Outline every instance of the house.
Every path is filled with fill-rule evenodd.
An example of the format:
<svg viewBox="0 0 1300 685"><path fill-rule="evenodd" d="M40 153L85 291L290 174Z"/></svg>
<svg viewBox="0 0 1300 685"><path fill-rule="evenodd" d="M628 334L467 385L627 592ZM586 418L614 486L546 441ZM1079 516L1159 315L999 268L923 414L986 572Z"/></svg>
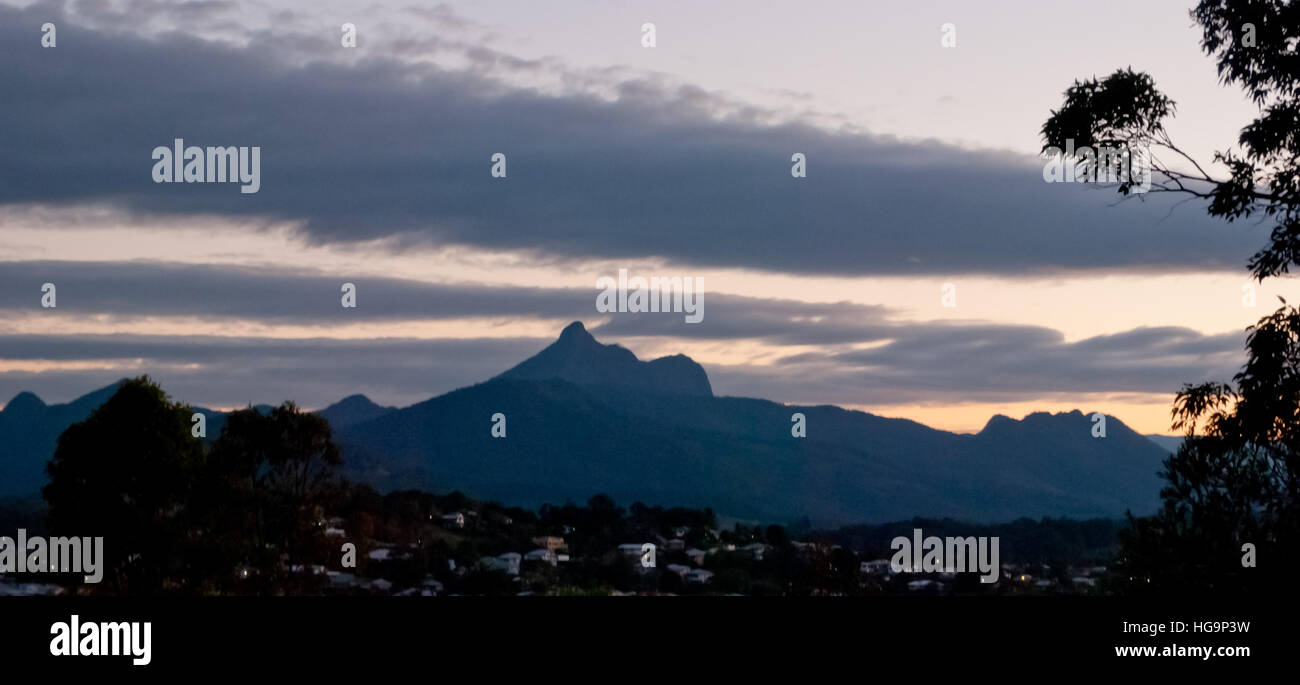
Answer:
<svg viewBox="0 0 1300 685"><path fill-rule="evenodd" d="M521 554L513 552L508 552L495 557L490 557L483 560L484 567L489 570L500 571L513 576L518 576L520 571Z"/></svg>
<svg viewBox="0 0 1300 685"><path fill-rule="evenodd" d="M555 551L565 547L565 541L563 537L546 535L532 538L532 542L540 547L551 551Z"/></svg>
<svg viewBox="0 0 1300 685"><path fill-rule="evenodd" d="M750 554L757 561L762 561L765 553L772 548L771 546L764 543L753 543L742 548L742 550Z"/></svg>
<svg viewBox="0 0 1300 685"><path fill-rule="evenodd" d="M686 574L685 578L688 583L697 583L701 584L709 582L714 574L710 571L699 569L695 569L690 571Z"/></svg>
<svg viewBox="0 0 1300 685"><path fill-rule="evenodd" d="M866 574L874 576L880 576L889 575L892 571L891 561L888 559L878 559L874 560L861 562L860 567L860 572Z"/></svg>
<svg viewBox="0 0 1300 685"><path fill-rule="evenodd" d="M674 573L683 578L692 570L688 565L674 564L669 564L666 568L668 572Z"/></svg>
<svg viewBox="0 0 1300 685"><path fill-rule="evenodd" d="M354 574L335 571L330 571L326 574L332 587L341 588L353 587L359 584L358 578Z"/></svg>
<svg viewBox="0 0 1300 685"><path fill-rule="evenodd" d="M643 543L628 543L619 545L619 551L626 557L640 559L643 553Z"/></svg>
<svg viewBox="0 0 1300 685"><path fill-rule="evenodd" d="M13 579L6 579L4 575L0 573L0 597L7 596L57 595L65 593L65 589L55 585L47 584L19 582Z"/></svg>
<svg viewBox="0 0 1300 685"><path fill-rule="evenodd" d="M528 561L539 561L547 563L553 566L557 565L558 558L554 551L547 549L536 549L525 554L523 558Z"/></svg>
<svg viewBox="0 0 1300 685"><path fill-rule="evenodd" d="M692 548L685 551L686 556L694 563L697 565L703 565L705 557L707 553L703 550Z"/></svg>
<svg viewBox="0 0 1300 685"><path fill-rule="evenodd" d="M465 517L463 513L459 512L453 512L455 513L445 514L440 517L444 525L450 528L454 528L459 529L464 528L465 522Z"/></svg>

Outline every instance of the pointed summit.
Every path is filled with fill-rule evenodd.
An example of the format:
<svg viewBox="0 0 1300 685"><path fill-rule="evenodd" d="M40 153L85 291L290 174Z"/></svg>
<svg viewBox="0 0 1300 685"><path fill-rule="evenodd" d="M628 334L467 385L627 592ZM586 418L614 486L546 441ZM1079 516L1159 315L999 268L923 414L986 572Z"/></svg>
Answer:
<svg viewBox="0 0 1300 685"><path fill-rule="evenodd" d="M586 333L586 330L583 324L580 320L575 320L566 326L561 333L561 338L566 336L580 332Z"/></svg>
<svg viewBox="0 0 1300 685"><path fill-rule="evenodd" d="M587 344L600 345L595 339L585 328L581 321L574 321L563 329L557 341L557 344L563 343L571 345L582 344Z"/></svg>
<svg viewBox="0 0 1300 685"><path fill-rule="evenodd" d="M557 340L536 355L498 376L502 379L529 380L559 379L581 385L627 386L644 391L673 394L712 395L711 386L703 367L682 354L647 362L639 361L632 352L616 344L601 344L588 332L580 321L575 321L564 328Z"/></svg>
<svg viewBox="0 0 1300 685"><path fill-rule="evenodd" d="M35 394L27 391L23 391L14 396L4 407L0 412L11 414L27 414L44 409L47 405Z"/></svg>
<svg viewBox="0 0 1300 685"><path fill-rule="evenodd" d="M376 404L363 394L354 394L316 412L330 423L332 427L338 428L369 420L393 411L394 407L387 407Z"/></svg>

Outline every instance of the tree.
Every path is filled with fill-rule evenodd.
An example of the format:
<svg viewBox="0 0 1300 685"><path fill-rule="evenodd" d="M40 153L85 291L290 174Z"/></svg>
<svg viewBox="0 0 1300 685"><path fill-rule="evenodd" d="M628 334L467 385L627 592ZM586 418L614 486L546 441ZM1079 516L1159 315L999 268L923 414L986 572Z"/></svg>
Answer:
<svg viewBox="0 0 1300 685"><path fill-rule="evenodd" d="M781 526L773 524L766 527L765 538L768 543L776 547L785 547L790 545L790 541L786 530Z"/></svg>
<svg viewBox="0 0 1300 685"><path fill-rule="evenodd" d="M1175 144L1164 127L1164 121L1175 112L1175 102L1157 90L1151 76L1125 68L1103 79L1078 80L1066 91L1063 106L1053 112L1042 128L1043 152L1071 147L1112 148L1149 154L1154 176L1151 193L1171 193L1209 200L1208 214L1231 221L1258 216L1276 221L1269 243L1252 257L1248 266L1257 279L1283 274L1300 261L1300 99L1300 54L1295 47L1300 38L1300 4L1275 0L1202 0L1190 14L1202 28L1202 49L1217 58L1221 82L1242 87L1260 108L1260 115L1241 130L1237 150L1218 151L1213 160L1227 168L1227 177L1213 177L1203 166ZM1097 159L1079 156L1072 160L1082 173L1096 170ZM1119 181L1119 191L1127 197L1132 190L1132 182Z"/></svg>
<svg viewBox="0 0 1300 685"><path fill-rule="evenodd" d="M1188 434L1178 453L1166 461L1163 475L1169 483L1162 491L1162 509L1156 517L1136 521L1121 537L1125 563L1140 584L1148 579L1159 587L1227 587L1237 589L1290 585L1283 577L1299 561L1300 491L1300 311L1285 306L1248 330L1246 363L1232 384L1210 383L1186 387L1178 393L1174 410L1175 426ZM1263 559L1258 569L1243 567L1244 546L1254 545L1257 559Z"/></svg>
<svg viewBox="0 0 1300 685"><path fill-rule="evenodd" d="M324 503L338 494L341 483L335 470L341 460L327 421L316 414L301 411L293 402L286 402L265 414L251 407L232 413L213 447L205 480L206 509L211 515L211 527L225 535L220 549L258 570L263 582L274 583L283 577L282 554L298 564L319 563Z"/></svg>
<svg viewBox="0 0 1300 685"><path fill-rule="evenodd" d="M1133 519L1121 536L1122 563L1134 580L1130 587L1204 587L1244 589L1278 578L1295 561L1300 425L1300 312L1284 304L1247 331L1247 362L1231 383L1186 384L1177 395L1173 411L1174 427L1187 433L1182 447L1164 462L1161 511L1150 519ZM1149 151L1153 177L1151 193L1173 193L1207 201L1208 214L1231 221L1252 217L1275 222L1268 244L1251 257L1248 267L1256 280L1286 274L1300 259L1300 3L1277 0L1202 0L1190 14L1202 30L1201 48L1216 59L1221 82L1243 88L1261 114L1240 131L1236 148L1214 154L1228 175L1215 177L1171 140L1162 123L1175 112L1175 103L1157 90L1151 76L1127 68L1100 80L1077 81L1065 92L1065 103L1043 124L1044 151L1073 145ZM1243 544L1257 545L1262 572L1242 567ZM1077 157L1071 160L1084 174L1097 171L1097 158ZM1120 180L1119 193L1131 197L1132 181Z"/></svg>
<svg viewBox="0 0 1300 685"><path fill-rule="evenodd" d="M44 489L51 530L60 536L104 536L105 579L119 595L170 592L225 592L244 575L237 570L248 569L245 587L266 592L284 591L282 558L324 561L320 524L326 499L335 493L335 469L340 460L326 421L287 402L264 415L252 409L233 412L210 452L191 433L193 409L169 400L159 386L144 376L123 383L109 400L84 421L69 427L60 437L53 459L47 466L51 481Z"/></svg>
<svg viewBox="0 0 1300 685"><path fill-rule="evenodd" d="M187 553L195 541L190 500L197 474L205 466L202 444L191 435L191 409L170 401L159 386L144 376L124 382L112 397L83 422L70 426L59 438L55 453L47 468L51 480L42 492L49 505L50 529L59 536L104 536L105 579L119 593L142 594L185 586L189 574Z"/></svg>

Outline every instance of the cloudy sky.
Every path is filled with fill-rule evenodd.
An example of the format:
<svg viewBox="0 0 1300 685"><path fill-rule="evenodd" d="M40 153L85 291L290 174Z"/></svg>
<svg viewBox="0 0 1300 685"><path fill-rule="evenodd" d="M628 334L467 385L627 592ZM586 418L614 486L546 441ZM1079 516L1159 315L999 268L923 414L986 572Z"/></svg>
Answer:
<svg viewBox="0 0 1300 685"><path fill-rule="evenodd" d="M50 402L66 401L124 376L149 373L179 400L220 408L288 399L316 408L358 391L383 404L404 405L490 377L544 347L572 320L646 358L684 352L706 366L716 393L848 406L959 431L976 431L993 415L1078 409L1111 413L1143 432L1167 432L1171 395L1185 382L1229 379L1241 360L1242 331L1283 295L1300 296L1291 280L1260 285L1254 309L1243 304L1247 257L1265 243L1269 225L1219 223L1200 206L1159 196L1122 202L1111 191L1043 182L1037 130L1073 80L1131 65L1148 72L1180 106L1170 134L1201 160L1230 144L1253 110L1238 92L1220 86L1183 2L506 2L181 2L96 0L7 4L0 2L0 401L28 389ZM261 191L244 195L233 184L154 184L151 152L177 138L197 146L261 146ZM703 278L705 319L687 325L680 314L604 314L595 310L596 280L624 268L634 275ZM339 306L343 282L357 284L357 308ZM490 157L507 155L507 179L492 179ZM46 281L58 286L57 308L39 306ZM790 157L806 154L808 177L792 179ZM357 26L357 48L339 44L346 21ZM956 25L957 46L941 47L941 25ZM40 46L46 22L56 25L57 48ZM641 46L645 22L655 23L656 46ZM956 307L941 304L944 284L956 286Z"/></svg>

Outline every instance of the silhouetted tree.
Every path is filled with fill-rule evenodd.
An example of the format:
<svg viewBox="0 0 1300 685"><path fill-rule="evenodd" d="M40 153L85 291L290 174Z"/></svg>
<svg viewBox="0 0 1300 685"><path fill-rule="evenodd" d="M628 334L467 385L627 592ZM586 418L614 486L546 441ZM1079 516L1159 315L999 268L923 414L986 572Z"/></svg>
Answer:
<svg viewBox="0 0 1300 685"><path fill-rule="evenodd" d="M1157 587L1222 587L1244 589L1266 585L1276 588L1289 587L1289 572L1300 559L1297 530L1300 525L1300 310L1285 306L1250 329L1247 341L1248 360L1232 384L1210 383L1186 387L1177 395L1174 425L1188 435L1178 453L1166 461L1163 475L1169 483L1162 491L1163 508L1155 518L1137 520L1121 535L1124 565L1134 576L1134 585L1141 589L1149 578ZM1254 544L1259 568L1242 568L1243 544Z"/></svg>
<svg viewBox="0 0 1300 685"><path fill-rule="evenodd" d="M1238 140L1239 149L1218 152L1213 159L1227 167L1228 177L1215 178L1172 141L1162 122L1175 112L1175 103L1157 90L1150 75L1124 68L1104 78L1076 81L1065 93L1065 103L1042 125L1043 151L1064 150L1072 139L1074 147L1109 147L1129 151L1149 150L1153 173L1151 194L1174 193L1209 200L1208 214L1232 221L1259 215L1277 221L1268 244L1252 257L1248 266L1257 279L1283 274L1300 261L1300 119L1300 53L1295 46L1300 37L1300 4L1275 0L1202 0L1190 14L1203 29L1202 48L1217 58L1219 75L1224 84L1241 86L1260 109L1260 115L1241 130ZM1097 157L1076 156L1072 161L1082 173L1097 169ZM1132 182L1119 181L1118 190L1127 196L1132 190Z"/></svg>
<svg viewBox="0 0 1300 685"><path fill-rule="evenodd" d="M301 411L293 402L286 402L265 414L251 407L232 413L212 449L204 492L210 499L213 527L224 536L223 550L258 570L262 582L274 582L284 574L280 559L287 555L293 564L322 563L319 539L323 533L324 502L337 495L340 483L335 470L341 460L327 421L316 414Z"/></svg>
<svg viewBox="0 0 1300 685"><path fill-rule="evenodd" d="M1122 565L1132 576L1127 588L1209 587L1243 589L1289 570L1297 554L1297 451L1300 427L1300 313L1285 305L1248 330L1248 361L1231 386L1220 382L1186 386L1178 393L1173 412L1175 428L1187 432L1181 449L1164 462L1161 511L1150 519L1133 519L1121 536ZM1240 131L1237 149L1215 153L1215 161L1226 167L1228 176L1216 178L1173 142L1162 124L1175 110L1174 102L1157 90L1151 76L1125 68L1101 80L1078 81L1065 92L1065 103L1043 124L1044 149L1088 146L1151 151L1152 193L1175 193L1208 200L1207 213L1230 221L1255 216L1276 222L1268 243L1251 258L1248 267L1257 280L1287 273L1300 259L1300 3L1277 0L1202 0L1190 14L1202 30L1201 48L1216 58L1221 81L1244 89L1261 114ZM1242 568L1242 545L1250 542L1258 547L1260 570ZM1096 158L1078 157L1071 160L1083 174L1098 170ZM1127 197L1133 189L1132 181L1120 180L1118 190Z"/></svg>
<svg viewBox="0 0 1300 685"><path fill-rule="evenodd" d="M42 490L48 504L51 530L59 536L104 536L105 580L119 593L142 594L183 587L190 574L188 553L196 542L190 503L195 477L205 465L201 441L191 436L191 409L170 401L160 387L144 376L127 381L85 421L70 426L60 437L52 461L46 466L51 480Z"/></svg>

